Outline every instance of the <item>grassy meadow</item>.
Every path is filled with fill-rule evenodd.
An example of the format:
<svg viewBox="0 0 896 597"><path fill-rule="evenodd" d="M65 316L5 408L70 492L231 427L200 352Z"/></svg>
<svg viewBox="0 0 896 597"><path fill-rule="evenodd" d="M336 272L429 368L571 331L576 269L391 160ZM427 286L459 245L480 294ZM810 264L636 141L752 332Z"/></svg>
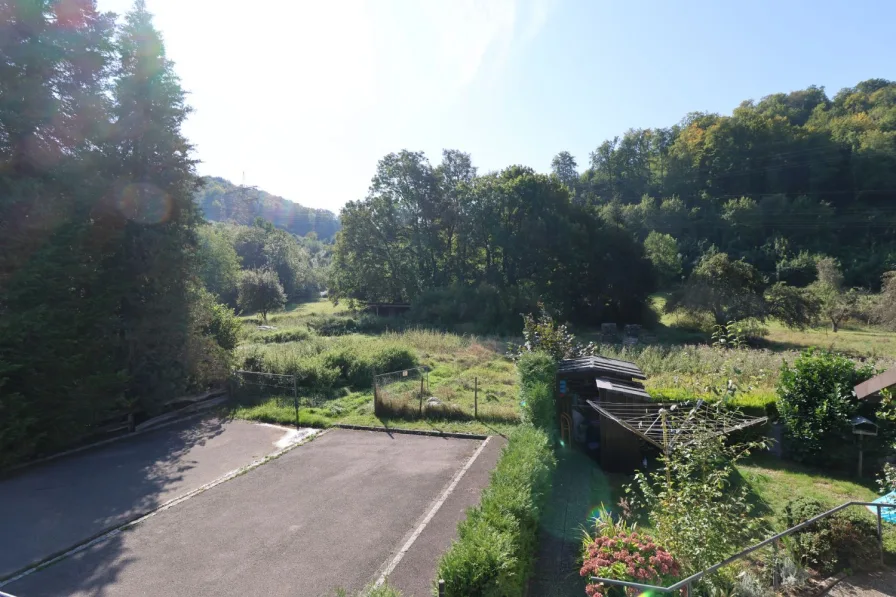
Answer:
<svg viewBox="0 0 896 597"><path fill-rule="evenodd" d="M259 329L261 322L256 316L244 317L243 338L237 350L237 367L248 370L298 376L301 405L299 424L325 427L336 423L485 434L506 433L519 422L518 393L515 365L506 355L506 343L494 338L461 335L424 329L402 329L401 321L355 314L326 300L292 306L282 312L269 315L267 325L275 329ZM425 366L428 370L428 396L437 399L440 407L426 406L426 418L374 415L372 374ZM252 399L238 401L232 413L235 417L290 425L295 423L295 412L289 391L260 400ZM474 418L474 386L478 386L478 418ZM417 400L406 405L417 412Z"/></svg>
<svg viewBox="0 0 896 597"><path fill-rule="evenodd" d="M289 306L286 310L269 315L266 330L257 316L243 317L243 337L236 355L239 369L298 376L301 407L299 420L302 425L326 426L338 423L477 433L504 433L519 421L519 402L515 366L506 354L507 339L410 328L401 320L350 312L346 307L323 300ZM625 347L617 343L600 345L599 352L608 357L634 361L647 373L646 389L657 399L675 401L699 398L714 400L727 395L733 404L753 411L774 413L778 375L783 362L792 362L805 347L820 347L871 360L881 370L896 363L896 339L892 334L867 326L848 324L835 334L826 328L794 331L772 321L766 323L757 347L727 351L707 345L707 323L663 312L664 296L656 295L652 304L660 319L648 342ZM373 411L372 374L426 366L428 370L427 396L438 402L424 405L425 417L419 417L419 403L401 397L395 405L386 393L387 415L376 416ZM241 401L232 413L237 417L288 424L296 423L291 392L270 399ZM578 330L582 341L601 341L597 331ZM474 417L474 388L478 388L478 417Z"/></svg>

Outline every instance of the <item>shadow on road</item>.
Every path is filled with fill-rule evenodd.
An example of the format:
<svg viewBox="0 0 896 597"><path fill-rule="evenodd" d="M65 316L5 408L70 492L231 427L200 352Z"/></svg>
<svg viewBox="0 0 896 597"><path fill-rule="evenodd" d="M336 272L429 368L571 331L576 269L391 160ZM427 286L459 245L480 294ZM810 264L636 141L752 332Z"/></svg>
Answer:
<svg viewBox="0 0 896 597"><path fill-rule="evenodd" d="M8 579L28 567L51 558L159 507L166 502L223 474L220 465L210 461L223 451L219 447L211 451L204 448L223 433L228 422L212 417L182 423L26 468L0 481L0 512L4 512L4 520L0 527L0 544L6 546L0 553L0 578ZM122 535L117 535L85 551L100 549L109 556L91 568L81 570L82 584L71 588L73 592L101 595L105 586L115 581L118 572L131 561L115 547L121 545ZM17 595L16 586L28 579L23 579L2 588ZM38 594L23 591L21 595ZM72 556L78 558L87 552Z"/></svg>

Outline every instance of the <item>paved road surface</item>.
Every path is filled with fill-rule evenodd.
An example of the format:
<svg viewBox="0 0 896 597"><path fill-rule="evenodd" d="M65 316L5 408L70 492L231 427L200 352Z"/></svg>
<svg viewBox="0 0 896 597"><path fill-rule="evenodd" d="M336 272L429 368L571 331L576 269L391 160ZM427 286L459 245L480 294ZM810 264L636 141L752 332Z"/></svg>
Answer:
<svg viewBox="0 0 896 597"><path fill-rule="evenodd" d="M219 477L277 449L274 444L285 434L283 429L240 421L225 422L216 418L195 419L28 468L0 482L0 578L4 578L32 563L87 539Z"/></svg>
<svg viewBox="0 0 896 597"><path fill-rule="evenodd" d="M480 444L476 441L369 432L334 430L246 474L230 480L154 516L130 530L2 588L18 597L103 595L129 597L141 595L189 596L212 595L217 597L255 595L270 597L333 595L334 588L342 586L351 594L376 578L381 568L407 539L437 497Z"/></svg>
<svg viewBox="0 0 896 597"><path fill-rule="evenodd" d="M845 579L837 584L826 594L830 597L896 597L896 571L887 569L881 571L859 574Z"/></svg>
<svg viewBox="0 0 896 597"><path fill-rule="evenodd" d="M481 492L488 484L490 474L495 466L506 443L505 439L499 436L494 436L463 476L454 490L447 498L438 511L388 578L389 584L402 592L403 597L431 597L433 582L439 561L443 553L448 549L455 538L457 525L465 518L467 509L479 503Z"/></svg>

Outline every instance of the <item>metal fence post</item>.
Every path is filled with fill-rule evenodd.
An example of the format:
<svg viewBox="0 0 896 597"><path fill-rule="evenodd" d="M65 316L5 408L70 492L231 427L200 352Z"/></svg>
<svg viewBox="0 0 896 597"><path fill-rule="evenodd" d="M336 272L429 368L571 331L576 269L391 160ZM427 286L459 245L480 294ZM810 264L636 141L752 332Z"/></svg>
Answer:
<svg viewBox="0 0 896 597"><path fill-rule="evenodd" d="M882 506L878 505L876 509L877 513L877 531L879 547L880 557L880 562L882 566L884 563L884 551L882 531Z"/></svg>
<svg viewBox="0 0 896 597"><path fill-rule="evenodd" d="M438 582L438 593L439 597L445 597L446 593L445 592L445 581L441 579Z"/></svg>
<svg viewBox="0 0 896 597"><path fill-rule="evenodd" d="M478 377L474 377L474 418L478 418Z"/></svg>
<svg viewBox="0 0 896 597"><path fill-rule="evenodd" d="M778 586L778 541L776 540L772 543L773 549L773 564L772 575L773 585L773 589L777 594Z"/></svg>
<svg viewBox="0 0 896 597"><path fill-rule="evenodd" d="M423 407L424 385L424 378L421 373L420 384L420 403L419 410L421 419L423 415Z"/></svg>
<svg viewBox="0 0 896 597"><path fill-rule="evenodd" d="M300 425L299 410L298 398L297 387L297 379L296 375L293 375L294 407L295 411L295 423L297 430Z"/></svg>

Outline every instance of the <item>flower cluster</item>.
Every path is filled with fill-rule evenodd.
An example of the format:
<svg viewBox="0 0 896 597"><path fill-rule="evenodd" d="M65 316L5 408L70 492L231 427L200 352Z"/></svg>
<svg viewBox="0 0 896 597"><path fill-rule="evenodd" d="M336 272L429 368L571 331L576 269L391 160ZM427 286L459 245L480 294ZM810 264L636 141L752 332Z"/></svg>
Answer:
<svg viewBox="0 0 896 597"><path fill-rule="evenodd" d="M680 575L680 566L669 552L659 546L648 536L633 532L627 533L623 532L612 536L598 536L590 540L585 546L585 552L580 575L589 578L593 576L638 582L648 584L663 584ZM586 587L586 593L590 597L607 595L609 588L601 583L589 583ZM631 589L626 593L637 596L638 591Z"/></svg>

